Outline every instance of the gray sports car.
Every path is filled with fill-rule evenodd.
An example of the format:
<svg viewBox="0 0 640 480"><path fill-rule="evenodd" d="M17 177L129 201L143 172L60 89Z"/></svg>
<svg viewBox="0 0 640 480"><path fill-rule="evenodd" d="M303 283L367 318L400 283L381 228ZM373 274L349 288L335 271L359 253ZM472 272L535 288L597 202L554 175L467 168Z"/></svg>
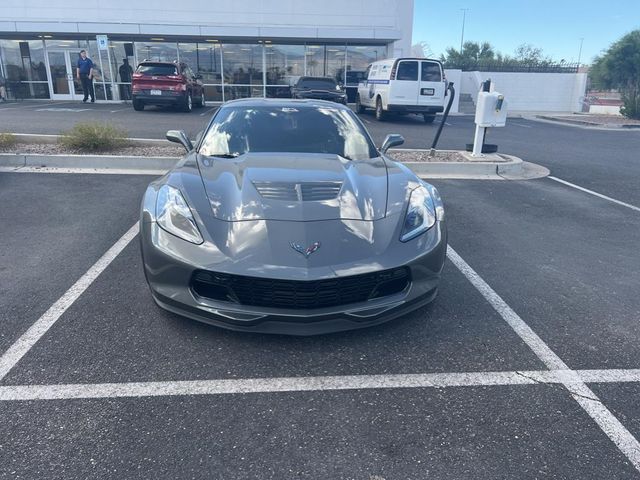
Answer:
<svg viewBox="0 0 640 480"><path fill-rule="evenodd" d="M142 203L140 236L145 274L155 301L160 307L196 320L236 330L306 335L360 328L382 323L421 307L435 298L446 252L447 237L443 203L436 189L384 154L390 147L404 143L401 135L389 135L378 150L358 117L346 106L319 100L286 100L248 99L228 102L218 110L194 147L183 132L169 131L166 138L183 144L189 153L169 172L149 185Z"/></svg>

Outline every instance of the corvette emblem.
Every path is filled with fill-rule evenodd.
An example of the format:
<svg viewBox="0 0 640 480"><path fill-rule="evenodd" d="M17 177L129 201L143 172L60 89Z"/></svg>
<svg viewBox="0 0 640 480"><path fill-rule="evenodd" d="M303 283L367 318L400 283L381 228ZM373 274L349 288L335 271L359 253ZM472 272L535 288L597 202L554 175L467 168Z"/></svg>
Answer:
<svg viewBox="0 0 640 480"><path fill-rule="evenodd" d="M319 249L321 245L320 242L314 242L313 244L306 248L294 242L290 242L289 244L291 247L293 249L305 256L305 258L307 258L313 253Z"/></svg>

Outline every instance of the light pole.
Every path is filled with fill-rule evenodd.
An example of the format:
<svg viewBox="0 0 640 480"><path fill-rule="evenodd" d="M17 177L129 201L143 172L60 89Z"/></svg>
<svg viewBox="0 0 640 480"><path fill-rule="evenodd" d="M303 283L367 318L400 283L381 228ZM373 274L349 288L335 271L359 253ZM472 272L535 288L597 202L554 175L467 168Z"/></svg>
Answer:
<svg viewBox="0 0 640 480"><path fill-rule="evenodd" d="M462 55L464 36L464 32L466 16L466 12L470 9L466 8L462 8L464 9L459 9L463 11L462 31L461 34L460 52Z"/></svg>
<svg viewBox="0 0 640 480"><path fill-rule="evenodd" d="M579 50L578 59L577 64L578 62L578 68L580 68L580 66L581 54L583 45L584 37L581 37L580 40L580 46Z"/></svg>

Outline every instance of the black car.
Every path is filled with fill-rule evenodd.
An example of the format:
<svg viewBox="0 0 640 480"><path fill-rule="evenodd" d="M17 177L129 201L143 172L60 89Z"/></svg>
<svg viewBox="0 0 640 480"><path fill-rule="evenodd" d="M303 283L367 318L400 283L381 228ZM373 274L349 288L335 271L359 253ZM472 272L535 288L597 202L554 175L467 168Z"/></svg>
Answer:
<svg viewBox="0 0 640 480"><path fill-rule="evenodd" d="M327 77L319 77L301 76L292 88L292 98L297 99L313 99L331 101L347 105L347 95L334 79Z"/></svg>

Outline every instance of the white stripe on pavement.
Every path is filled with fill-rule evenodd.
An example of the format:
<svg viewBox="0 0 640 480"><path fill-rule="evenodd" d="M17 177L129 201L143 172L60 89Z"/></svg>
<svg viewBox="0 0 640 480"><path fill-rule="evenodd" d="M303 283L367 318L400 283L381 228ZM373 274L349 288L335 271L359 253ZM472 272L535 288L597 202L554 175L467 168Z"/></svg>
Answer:
<svg viewBox="0 0 640 480"><path fill-rule="evenodd" d="M107 267L138 233L138 223L136 222L132 227L65 292L6 352L0 358L0 381L4 378L7 374L63 314Z"/></svg>
<svg viewBox="0 0 640 480"><path fill-rule="evenodd" d="M348 390L412 388L435 388L551 384L567 384L573 389L575 385L584 385L584 381L601 383L622 382L640 382L640 370L581 370L575 371L553 370L484 372L372 375L297 377L231 379L182 381L82 384L26 385L0 386L0 401L16 401L103 398L206 395Z"/></svg>
<svg viewBox="0 0 640 480"><path fill-rule="evenodd" d="M581 380L576 372L569 370L567 366L551 349L466 262L449 245L447 255L456 266L497 312L513 329L516 333L534 352L543 363L551 370L562 370L568 373L567 378L561 383L566 387L577 402L601 428L610 439L640 472L640 443L628 430L607 408L598 398L594 392Z"/></svg>
<svg viewBox="0 0 640 480"><path fill-rule="evenodd" d="M577 185L553 176L548 176L547 178L584 192L609 201L617 204L631 209L640 212L640 207L635 206L607 196L599 193Z"/></svg>

